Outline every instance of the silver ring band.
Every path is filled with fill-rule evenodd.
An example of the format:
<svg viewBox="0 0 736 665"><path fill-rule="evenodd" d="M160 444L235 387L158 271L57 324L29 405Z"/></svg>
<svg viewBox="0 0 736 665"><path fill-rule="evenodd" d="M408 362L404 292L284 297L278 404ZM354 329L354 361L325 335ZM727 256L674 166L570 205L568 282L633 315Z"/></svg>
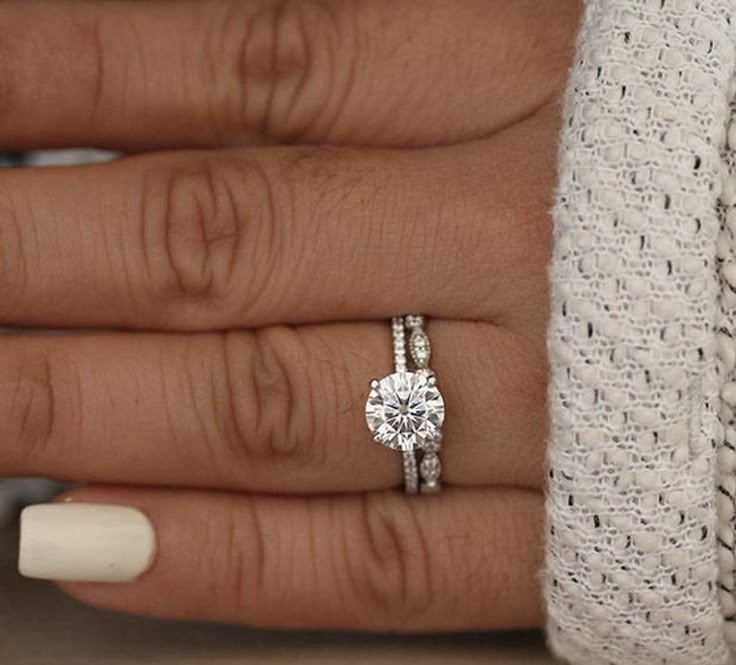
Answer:
<svg viewBox="0 0 736 665"><path fill-rule="evenodd" d="M394 360L394 373L379 380L372 380L366 407L366 420L376 442L402 452L405 491L409 494L420 492L426 494L438 493L441 489L441 464L439 455L442 436L441 426L444 420L444 401L436 383L435 374L428 368L431 352L430 342L424 327L424 317L418 315L394 316L391 322ZM409 358L415 367L409 370ZM407 331L409 336L407 353Z"/></svg>

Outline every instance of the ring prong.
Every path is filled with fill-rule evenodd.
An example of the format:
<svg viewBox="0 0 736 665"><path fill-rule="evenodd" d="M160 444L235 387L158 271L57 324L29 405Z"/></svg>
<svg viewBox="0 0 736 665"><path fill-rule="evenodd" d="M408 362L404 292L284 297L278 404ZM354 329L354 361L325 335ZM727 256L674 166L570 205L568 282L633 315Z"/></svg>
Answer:
<svg viewBox="0 0 736 665"><path fill-rule="evenodd" d="M376 389L379 387L380 383L378 379L372 379L370 382L370 387L374 389Z"/></svg>
<svg viewBox="0 0 736 665"><path fill-rule="evenodd" d="M377 443L381 443L382 441L380 435L377 433L376 432L373 436L373 440Z"/></svg>

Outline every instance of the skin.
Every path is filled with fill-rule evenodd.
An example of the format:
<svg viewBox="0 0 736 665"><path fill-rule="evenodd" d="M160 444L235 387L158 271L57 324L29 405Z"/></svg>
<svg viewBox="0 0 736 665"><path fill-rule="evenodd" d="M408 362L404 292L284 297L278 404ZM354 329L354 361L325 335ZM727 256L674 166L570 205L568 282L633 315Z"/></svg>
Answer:
<svg viewBox="0 0 736 665"><path fill-rule="evenodd" d="M0 175L0 323L9 326L72 329L65 334L6 335L0 351L0 475L42 475L86 481L58 499L116 502L144 509L158 530L159 552L153 568L132 584L62 584L66 592L91 605L147 615L239 622L264 626L414 631L536 626L543 622L539 584L544 532L543 501L547 374L548 266L561 98L581 8L574 0L234 0L123 2L22 1L0 4L0 139L12 150L92 144L128 153L112 163L61 168L4 170ZM369 380L392 368L388 317L410 310L428 315L435 370L447 404L443 493L437 497L405 498L398 455L372 442L362 413Z"/></svg>

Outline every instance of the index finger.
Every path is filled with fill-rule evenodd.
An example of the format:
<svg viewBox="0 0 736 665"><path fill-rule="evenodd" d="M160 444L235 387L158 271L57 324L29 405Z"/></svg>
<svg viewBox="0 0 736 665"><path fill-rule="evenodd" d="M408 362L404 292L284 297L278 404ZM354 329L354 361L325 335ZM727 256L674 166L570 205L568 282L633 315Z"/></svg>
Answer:
<svg viewBox="0 0 736 665"><path fill-rule="evenodd" d="M456 2L415 0L399 3L388 0L357 1L237 0L121 2L63 0L54 3L31 1L0 4L3 40L0 46L2 105L0 140L7 148L46 147L88 144L128 151L166 147L206 147L257 142L325 142L380 145L421 145L453 142L480 137L534 111L556 93L566 72L579 10L576 0L463 0Z"/></svg>

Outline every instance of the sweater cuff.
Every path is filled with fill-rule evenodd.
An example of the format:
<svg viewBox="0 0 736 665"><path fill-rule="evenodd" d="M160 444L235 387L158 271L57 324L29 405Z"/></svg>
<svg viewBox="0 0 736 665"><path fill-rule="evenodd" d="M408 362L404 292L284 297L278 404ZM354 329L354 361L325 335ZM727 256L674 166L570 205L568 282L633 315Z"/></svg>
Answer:
<svg viewBox="0 0 736 665"><path fill-rule="evenodd" d="M552 305L548 334L550 366L546 567L544 576L550 647L573 665L725 664L731 661L726 638L733 634L733 580L733 518L736 458L734 351L736 213L727 213L736 203L736 184L727 171L735 165L725 146L734 59L734 0L588 0L564 103L559 162L559 183L553 210L554 248L549 269Z"/></svg>

